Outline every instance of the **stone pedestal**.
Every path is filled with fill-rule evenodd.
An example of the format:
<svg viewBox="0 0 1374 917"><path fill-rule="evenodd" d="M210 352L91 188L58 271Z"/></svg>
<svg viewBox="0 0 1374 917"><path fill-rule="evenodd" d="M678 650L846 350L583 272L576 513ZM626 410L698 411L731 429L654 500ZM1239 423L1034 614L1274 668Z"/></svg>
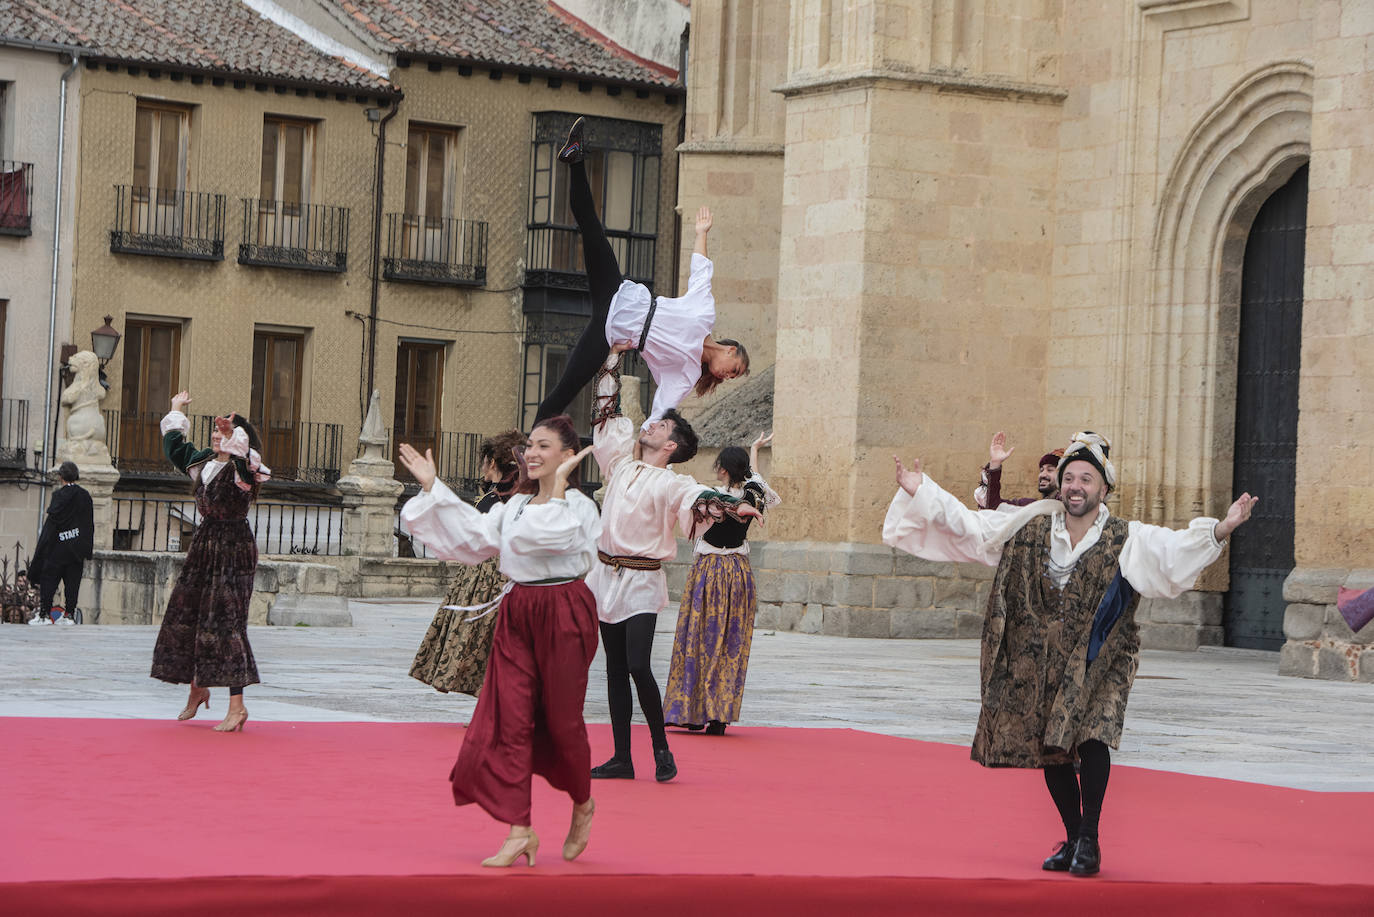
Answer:
<svg viewBox="0 0 1374 917"><path fill-rule="evenodd" d="M1284 597L1287 603L1284 620L1284 632L1287 639L1280 652L1278 674L1342 681L1374 682L1374 623L1368 624L1357 633L1351 630L1335 605L1339 588L1362 589L1374 587L1374 570L1298 567L1284 581Z"/></svg>
<svg viewBox="0 0 1374 917"><path fill-rule="evenodd" d="M396 514L396 502L404 486L394 478L394 463L381 459L364 457L351 462L348 475L336 482L344 507L342 542L344 554L391 557L394 553Z"/></svg>

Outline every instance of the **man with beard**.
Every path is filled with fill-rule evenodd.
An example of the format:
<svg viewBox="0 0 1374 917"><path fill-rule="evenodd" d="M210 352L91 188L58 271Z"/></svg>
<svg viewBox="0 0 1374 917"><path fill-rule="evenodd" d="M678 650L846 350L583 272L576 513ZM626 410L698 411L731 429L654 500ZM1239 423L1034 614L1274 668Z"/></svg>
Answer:
<svg viewBox="0 0 1374 917"><path fill-rule="evenodd" d="M1006 447L1006 433L999 431L993 437L989 452L990 461L982 470L979 484L974 493L975 502L979 509L997 509L1004 504L1015 507L1029 505L1039 499L1054 499L1058 498L1057 465L1064 452L1062 448L1047 453L1040 458L1038 465L1037 488L1040 496L1033 498L1003 499L1000 489L1002 466L1014 451L1015 447Z"/></svg>
<svg viewBox="0 0 1374 917"><path fill-rule="evenodd" d="M1081 876L1097 874L1101 865L1098 826L1110 770L1110 749L1119 747L1126 704L1138 662L1139 640L1135 611L1141 597L1175 598L1191 586L1200 572L1220 555L1225 538L1248 517L1259 498L1244 494L1234 502L1223 520L1201 517L1179 531L1114 517L1102 501L1117 483L1106 437L1090 432L1076 434L1056 468L1062 501L1043 500L1011 512L968 509L921 472L918 458L909 471L896 459L898 489L884 523L883 542L928 560L981 563L998 567L986 611L981 654L981 711L970 757L987 767L1040 768L1067 835L1042 868Z"/></svg>
<svg viewBox="0 0 1374 917"><path fill-rule="evenodd" d="M696 454L698 439L688 422L671 409L637 433L634 424L620 413L620 355L634 344L626 341L614 343L610 356L595 378L597 396L593 452L603 475L602 532L597 544L599 562L585 579L597 602L602 644L605 650L609 705L615 750L613 758L591 769L592 778L634 778L630 747L631 679L650 732L657 781L666 782L678 774L666 737L661 693L651 669L651 652L658 613L668 602L663 562L676 556L675 526L692 538L725 514L742 519L759 515L753 507L702 485L689 476L668 470L669 462L686 462Z"/></svg>

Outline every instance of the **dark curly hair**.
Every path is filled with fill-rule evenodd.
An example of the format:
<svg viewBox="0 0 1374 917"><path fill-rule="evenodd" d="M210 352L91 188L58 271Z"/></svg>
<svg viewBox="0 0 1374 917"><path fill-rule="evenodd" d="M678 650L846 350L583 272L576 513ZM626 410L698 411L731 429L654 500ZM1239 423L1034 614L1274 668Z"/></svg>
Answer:
<svg viewBox="0 0 1374 917"><path fill-rule="evenodd" d="M673 431L668 438L676 445L671 457L671 463L684 463L692 459L698 452L699 438L688 422L675 409L665 412L662 419L671 421L673 425Z"/></svg>
<svg viewBox="0 0 1374 917"><path fill-rule="evenodd" d="M517 451L523 448L527 441L523 433L515 429L509 429L483 440L479 449L479 459L484 462L490 462L500 472L501 480L495 484L496 493L504 499L514 491L520 476L520 464Z"/></svg>

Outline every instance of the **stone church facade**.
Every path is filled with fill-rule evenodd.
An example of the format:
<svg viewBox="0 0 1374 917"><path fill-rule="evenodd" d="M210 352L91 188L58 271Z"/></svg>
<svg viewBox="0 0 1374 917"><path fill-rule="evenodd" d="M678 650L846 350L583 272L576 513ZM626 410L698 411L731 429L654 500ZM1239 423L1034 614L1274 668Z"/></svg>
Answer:
<svg viewBox="0 0 1374 917"><path fill-rule="evenodd" d="M1178 527L1195 515L1220 515L1241 488L1262 496L1256 519L1184 599L1141 606L1147 646L1182 648L1222 644L1278 649L1283 673L1374 681L1374 633L1352 634L1334 609L1338 586L1374 586L1374 306L1374 4L1355 0L696 0L692 6L687 112L678 179L683 213L710 202L720 332L749 343L756 371L774 371L772 483L784 499L756 556L764 625L840 634L887 636L974 635L989 581L980 572L897 557L877 543L893 483L891 454L919 455L932 477L969 500L992 433L1004 429L1019 449L1007 465L1004 493L1033 493L1035 457L1084 428L1108 434L1121 481L1111 504L1123 516Z"/></svg>

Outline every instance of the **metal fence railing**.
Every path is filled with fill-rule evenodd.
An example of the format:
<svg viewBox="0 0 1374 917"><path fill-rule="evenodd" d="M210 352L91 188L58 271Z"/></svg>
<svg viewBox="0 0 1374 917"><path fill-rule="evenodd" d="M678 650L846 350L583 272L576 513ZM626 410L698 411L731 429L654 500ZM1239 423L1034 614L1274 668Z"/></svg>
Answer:
<svg viewBox="0 0 1374 917"><path fill-rule="evenodd" d="M116 210L110 245L112 252L153 255L201 260L222 260L224 252L226 200L223 194L116 185Z"/></svg>
<svg viewBox="0 0 1374 917"><path fill-rule="evenodd" d="M387 249L383 264L383 275L386 280L458 285L482 286L486 283L488 223L480 221L428 217L403 213L389 213L387 217Z"/></svg>
<svg viewBox="0 0 1374 917"><path fill-rule="evenodd" d="M292 554L338 556L342 554L343 506L330 503L292 503L259 501L253 503L249 511L248 521L261 554ZM185 551L202 519L193 500L156 497L115 497L114 502L113 545L116 550L155 552L164 551Z"/></svg>
<svg viewBox="0 0 1374 917"><path fill-rule="evenodd" d="M29 404L27 400L19 399L1 399L0 404L0 467L23 468L27 466L27 440L29 420Z"/></svg>
<svg viewBox="0 0 1374 917"><path fill-rule="evenodd" d="M480 491L483 486L480 473L480 448L483 435L474 433L443 431L423 431L398 428L387 433L391 439L391 453L396 469L396 479L406 484L414 484L414 478L400 462L395 449L402 443L407 443L423 454L427 448L433 451L439 478L458 493L470 496Z"/></svg>
<svg viewBox="0 0 1374 917"><path fill-rule="evenodd" d="M349 208L312 204L303 204L261 199L243 199L243 242L239 246L238 262L244 264L292 268L306 270L341 272L347 268Z"/></svg>
<svg viewBox="0 0 1374 917"><path fill-rule="evenodd" d="M0 160L0 234L26 236L31 234L33 187L33 164L11 160Z"/></svg>

